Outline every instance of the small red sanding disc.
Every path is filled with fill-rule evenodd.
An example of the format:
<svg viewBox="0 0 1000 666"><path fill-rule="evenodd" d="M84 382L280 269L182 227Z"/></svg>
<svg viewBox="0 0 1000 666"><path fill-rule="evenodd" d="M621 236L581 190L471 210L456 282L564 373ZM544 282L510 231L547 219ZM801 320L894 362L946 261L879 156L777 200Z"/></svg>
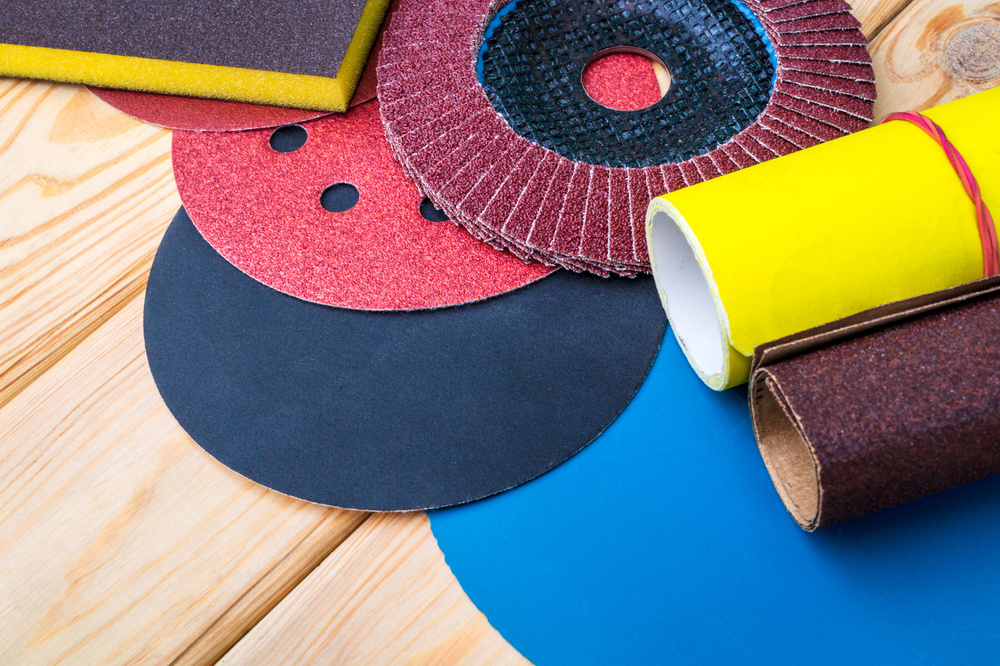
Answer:
<svg viewBox="0 0 1000 666"><path fill-rule="evenodd" d="M196 131L234 131L272 127L309 120L328 114L324 112L253 104L113 89L89 88L91 92L108 104L128 115L144 122L172 129Z"/></svg>
<svg viewBox="0 0 1000 666"><path fill-rule="evenodd" d="M304 146L286 154L270 148L271 130L226 133L174 132L172 166L185 209L208 242L226 259L253 278L284 293L310 301L353 309L390 310L434 308L476 301L518 288L549 274L553 270L535 262L530 264L477 240L451 222L427 221L420 212L422 196L406 177L384 137L377 100L300 125L309 133ZM321 195L331 184L352 184L360 194L356 204L344 212L330 212L321 205Z"/></svg>

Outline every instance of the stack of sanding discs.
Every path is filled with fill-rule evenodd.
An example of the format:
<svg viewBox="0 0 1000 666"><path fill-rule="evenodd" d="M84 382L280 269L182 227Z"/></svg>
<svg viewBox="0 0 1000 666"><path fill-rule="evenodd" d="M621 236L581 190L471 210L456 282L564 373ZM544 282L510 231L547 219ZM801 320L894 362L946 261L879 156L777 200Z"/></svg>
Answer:
<svg viewBox="0 0 1000 666"><path fill-rule="evenodd" d="M386 140L376 99L346 111L273 129L173 132L173 167L184 207L169 228L157 252L146 295L144 329L147 356L158 391L176 419L204 450L245 477L295 497L336 506L370 510L415 510L469 501L521 484L567 459L599 435L633 397L655 358L666 324L652 280L601 279L527 262L476 240L430 204L406 176ZM240 120L244 110L208 101L202 114L173 116L183 124L204 131L207 120ZM636 100L656 96L657 78L648 63L634 72ZM618 104L601 86L628 64L621 59L605 64L594 94Z"/></svg>
<svg viewBox="0 0 1000 666"><path fill-rule="evenodd" d="M174 131L173 164L184 207L165 236L150 277L144 322L147 356L160 393L176 418L206 451L247 477L293 496L337 506L373 510L413 510L469 501L521 484L567 459L596 438L634 396L656 354L666 323L651 279L606 279L552 270L551 266L634 277L648 265L641 221L651 196L850 131L868 123L873 92L854 20L837 4L812 28L783 15L797 30L833 45L818 51L772 44L775 33L731 0L707 0L674 17L675 5L642 3L644 14L591 2L546 5L521 2L496 14L489 2L430 3L402 0L383 37L383 56L376 72L379 99L359 103L346 112L279 127L236 131ZM621 80L638 81L622 100L605 87L629 58L601 63L592 97L583 87L582 56L608 57L603 39L609 32L648 52L692 46L683 58L662 57L673 83L665 94L649 61ZM522 31L547 17L587 42L544 58ZM180 121L196 130L250 127L241 108L221 107ZM760 120L780 91L788 121L772 130ZM833 73L799 71L799 83L788 82L790 61L834 67ZM561 84L548 98L532 79L535 68ZM836 93L810 86L834 79L845 89ZM517 12L531 12L529 21L504 22ZM595 11L610 18L607 25L591 25ZM660 28L651 42L639 28Z"/></svg>
<svg viewBox="0 0 1000 666"><path fill-rule="evenodd" d="M866 41L842 0L750 0L745 6L730 0L645 2L522 0L504 6L495 0L434 0L402 6L387 29L378 68L379 98L388 141L408 174L436 205L475 236L524 258L580 271L631 276L649 269L644 230L645 209L652 197L861 129L871 121L876 88ZM662 100L640 111L615 111L593 101L582 87L583 70L595 55L625 47L650 53L668 68L672 84Z"/></svg>

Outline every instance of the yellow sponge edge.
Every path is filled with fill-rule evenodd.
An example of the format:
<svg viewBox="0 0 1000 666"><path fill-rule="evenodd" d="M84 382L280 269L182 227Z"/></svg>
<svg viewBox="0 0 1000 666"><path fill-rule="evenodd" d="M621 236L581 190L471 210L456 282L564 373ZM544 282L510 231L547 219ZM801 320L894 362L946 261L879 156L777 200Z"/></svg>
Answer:
<svg viewBox="0 0 1000 666"><path fill-rule="evenodd" d="M391 0L368 0L335 78L291 74L230 67L8 44L0 44L0 72L9 76L85 84L104 87L327 111L345 111L353 95Z"/></svg>

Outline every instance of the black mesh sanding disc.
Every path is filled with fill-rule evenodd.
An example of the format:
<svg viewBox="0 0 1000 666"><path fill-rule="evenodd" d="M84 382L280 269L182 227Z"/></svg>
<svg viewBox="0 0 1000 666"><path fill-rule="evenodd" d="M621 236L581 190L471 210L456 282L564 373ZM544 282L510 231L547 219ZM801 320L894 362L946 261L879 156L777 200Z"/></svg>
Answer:
<svg viewBox="0 0 1000 666"><path fill-rule="evenodd" d="M589 0L567 3L556 0L519 0L510 10L499 15L489 26L481 56L482 84L494 107L518 134L571 160L612 167L643 167L682 161L710 151L750 125L765 110L776 70L763 28L748 16L749 12L731 0L632 2L617 0ZM624 46L647 51L660 59L670 73L671 86L660 101L647 109L623 112L594 103L580 83L585 67L595 54Z"/></svg>
<svg viewBox="0 0 1000 666"><path fill-rule="evenodd" d="M451 219L482 240L525 259L601 274L635 275L649 270L644 215L651 198L861 129L871 122L876 88L866 40L844 0L575 0L427 0L401 3L386 33L378 67L378 93L386 136L408 175ZM673 84L662 101L643 111L618 111L599 106L584 92L580 74L588 59L610 48L647 50L669 68Z"/></svg>
<svg viewBox="0 0 1000 666"><path fill-rule="evenodd" d="M346 508L373 510L415 510L464 502L514 487L558 465L592 441L618 416L642 384L660 346L666 323L652 279L605 279L559 271L524 288L473 304L413 312L374 312L315 305L273 290L242 273L211 248L182 210L167 230L153 264L145 300L144 333L149 366L161 395L176 419L200 446L227 466L254 481L299 498Z"/></svg>

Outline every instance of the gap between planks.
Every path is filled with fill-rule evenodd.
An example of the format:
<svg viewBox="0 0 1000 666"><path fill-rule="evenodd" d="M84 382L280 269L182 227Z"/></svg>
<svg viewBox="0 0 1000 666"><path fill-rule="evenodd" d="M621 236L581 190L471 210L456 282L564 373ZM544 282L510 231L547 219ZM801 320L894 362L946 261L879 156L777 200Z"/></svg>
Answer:
<svg viewBox="0 0 1000 666"><path fill-rule="evenodd" d="M311 664L445 664L449 665L498 664L522 665L530 663L502 638L466 595L446 564L424 514L374 514L223 657L220 664L248 666L282 663Z"/></svg>
<svg viewBox="0 0 1000 666"><path fill-rule="evenodd" d="M292 591L370 519L370 514L350 512L354 522L346 526L333 538L318 525L273 568L266 579L262 579L242 596L203 633L196 638L171 664L175 666L184 666L213 663L219 660L262 620Z"/></svg>
<svg viewBox="0 0 1000 666"><path fill-rule="evenodd" d="M862 24L862 32L871 44L878 34L897 18L914 0L847 0L853 9L852 13Z"/></svg>

